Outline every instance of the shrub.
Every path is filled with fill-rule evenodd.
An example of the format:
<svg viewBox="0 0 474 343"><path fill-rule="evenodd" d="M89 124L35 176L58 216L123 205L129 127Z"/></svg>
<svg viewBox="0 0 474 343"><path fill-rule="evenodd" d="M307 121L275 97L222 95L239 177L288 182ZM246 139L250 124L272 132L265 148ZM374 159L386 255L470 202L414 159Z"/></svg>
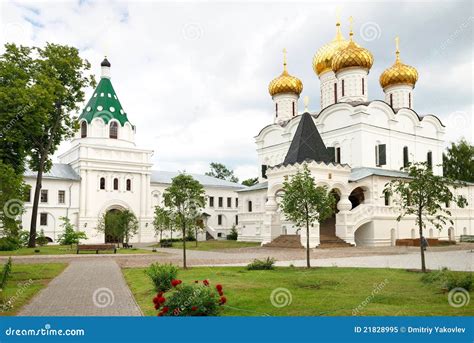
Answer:
<svg viewBox="0 0 474 343"><path fill-rule="evenodd" d="M17 250L20 246L19 241L16 239L12 237L3 237L1 238L0 239L0 251L10 251Z"/></svg>
<svg viewBox="0 0 474 343"><path fill-rule="evenodd" d="M0 290L3 290L5 287L7 282L10 277L12 266L12 260L10 256L8 260L4 265L0 276Z"/></svg>
<svg viewBox="0 0 474 343"><path fill-rule="evenodd" d="M227 240L237 240L238 236L238 234L237 230L234 224L234 227L233 225L230 231L230 232L231 233L226 236Z"/></svg>
<svg viewBox="0 0 474 343"><path fill-rule="evenodd" d="M23 230L21 230L18 235L19 237L19 243L20 247L27 247L29 240L29 231Z"/></svg>
<svg viewBox="0 0 474 343"><path fill-rule="evenodd" d="M247 270L270 270L274 269L274 264L276 260L273 258L268 257L264 260L254 259L254 261L247 265Z"/></svg>
<svg viewBox="0 0 474 343"><path fill-rule="evenodd" d="M154 263L149 266L145 271L146 275L149 276L152 281L157 292L164 292L168 290L172 287L171 281L175 279L177 275L178 271L177 267L171 264L166 264Z"/></svg>
<svg viewBox="0 0 474 343"><path fill-rule="evenodd" d="M224 295L222 285L217 284L215 288L211 288L209 283L206 279L200 283L196 280L194 284L184 285L180 280L172 280L173 288L168 293L160 292L152 299L156 310L159 310L158 316L217 316L221 310L220 306L225 304L227 300Z"/></svg>
<svg viewBox="0 0 474 343"><path fill-rule="evenodd" d="M60 219L64 222L60 225L64 230L64 231L58 238L59 243L63 245L68 245L79 244L81 239L87 239L86 233L82 231L76 231L69 218L65 217L61 217Z"/></svg>
<svg viewBox="0 0 474 343"><path fill-rule="evenodd" d="M472 275L470 274L465 275L465 274L449 271L446 267L441 270L436 272L425 273L421 278L422 282L435 285L435 287L448 291L458 287L463 288L470 292L473 282Z"/></svg>
<svg viewBox="0 0 474 343"><path fill-rule="evenodd" d="M42 228L40 232L37 236L36 241L36 242L38 245L43 246L48 244L48 240L45 236L44 234L44 230Z"/></svg>

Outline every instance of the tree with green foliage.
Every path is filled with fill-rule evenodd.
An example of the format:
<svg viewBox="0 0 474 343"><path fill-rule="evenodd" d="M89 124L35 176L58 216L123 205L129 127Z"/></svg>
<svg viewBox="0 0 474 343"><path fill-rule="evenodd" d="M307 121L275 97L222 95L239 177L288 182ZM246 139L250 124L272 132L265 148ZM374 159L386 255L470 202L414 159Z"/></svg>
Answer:
<svg viewBox="0 0 474 343"><path fill-rule="evenodd" d="M81 239L87 239L87 234L83 231L77 231L75 230L73 225L68 217L61 217L59 218L62 222L60 226L60 227L64 230L62 234L59 235L58 240L60 244L65 245L71 245L71 249L74 244L78 245L79 244Z"/></svg>
<svg viewBox="0 0 474 343"><path fill-rule="evenodd" d="M168 230L172 230L172 224L173 220L171 214L169 210L165 208L160 206L155 206L153 225L155 230L155 234L157 237L158 235L161 242L162 238L163 231Z"/></svg>
<svg viewBox="0 0 474 343"><path fill-rule="evenodd" d="M117 243L124 242L128 244L130 239L138 232L139 226L138 220L133 212L126 210L121 211L110 211L104 214L100 219L97 228L98 231L111 236Z"/></svg>
<svg viewBox="0 0 474 343"><path fill-rule="evenodd" d="M390 196L395 194L394 201L400 208L400 214L396 220L399 221L406 216L414 215L416 224L419 230L421 261L421 268L423 272L426 272L425 256L422 241L424 237L423 231L429 222L433 226L440 231L448 222L452 224L451 213L446 204L453 202L460 208L467 206L467 200L462 196L457 196L453 194L452 190L463 185L443 176L434 175L432 170L426 162L417 162L401 169L408 173L406 178L398 178L385 185L384 193Z"/></svg>
<svg viewBox="0 0 474 343"><path fill-rule="evenodd" d="M36 242L39 246L43 246L48 244L49 241L48 240L46 237L43 229L42 228L36 238Z"/></svg>
<svg viewBox="0 0 474 343"><path fill-rule="evenodd" d="M126 244L128 244L130 240L133 236L137 234L139 227L139 225L138 220L134 213L128 210L125 210L120 213L121 225L122 229L121 231L121 235L124 239Z"/></svg>
<svg viewBox="0 0 474 343"><path fill-rule="evenodd" d="M298 170L297 173L289 177L286 177L283 185L283 195L280 204L280 206L287 220L294 222L297 227L306 228L306 250L307 268L310 268L310 250L309 246L310 226L316 222L321 222L333 215L335 199L325 186L316 186L314 178L312 177L307 165L303 164L303 170Z"/></svg>
<svg viewBox="0 0 474 343"><path fill-rule="evenodd" d="M37 226L38 208L43 174L49 171L52 165L51 157L56 151L60 143L64 140L72 137L78 128L77 117L71 116L71 112L78 111L80 103L84 102L84 87L96 85L93 78L84 74L90 69L90 64L79 56L78 49L71 47L48 43L44 48L35 47L29 48L17 48L12 45L7 47L9 61L14 65L20 65L27 68L22 69L20 83L11 85L15 88L12 95L17 91L22 96L27 96L33 106L26 112L34 114L28 126L28 141L29 164L30 168L37 173L36 184L34 193L30 232L29 246L34 248Z"/></svg>
<svg viewBox="0 0 474 343"><path fill-rule="evenodd" d="M210 164L210 172L206 172L205 175L211 176L219 179L226 180L228 181L237 183L239 181L237 177L234 174L233 170L227 168L224 164L213 162L211 163Z"/></svg>
<svg viewBox="0 0 474 343"><path fill-rule="evenodd" d="M195 224L197 219L201 214L201 210L205 204L205 191L202 185L190 175L185 174L183 173L173 178L170 186L163 193L165 204L170 210L175 220L176 225L181 228L183 245L183 268L187 268L186 263L186 236L189 228Z"/></svg>
<svg viewBox="0 0 474 343"><path fill-rule="evenodd" d="M242 185L244 185L249 187L254 185L258 183L258 177L256 178L251 178L247 179L242 182Z"/></svg>
<svg viewBox="0 0 474 343"><path fill-rule="evenodd" d="M468 182L474 182L474 145L470 144L467 140L463 139L456 143L452 142L446 153L443 154L443 171L445 176L453 180L458 180Z"/></svg>

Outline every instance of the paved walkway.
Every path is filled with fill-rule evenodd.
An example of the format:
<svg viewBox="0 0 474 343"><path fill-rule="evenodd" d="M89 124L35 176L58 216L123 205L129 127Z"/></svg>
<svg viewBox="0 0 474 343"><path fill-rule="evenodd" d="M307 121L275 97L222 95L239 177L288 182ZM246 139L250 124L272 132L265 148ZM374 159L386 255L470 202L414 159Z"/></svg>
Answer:
<svg viewBox="0 0 474 343"><path fill-rule="evenodd" d="M27 305L20 311L19 316L141 316L142 314L133 297L124 279L118 264L112 258L100 258L96 259L77 259L71 262L69 266L44 289Z"/></svg>

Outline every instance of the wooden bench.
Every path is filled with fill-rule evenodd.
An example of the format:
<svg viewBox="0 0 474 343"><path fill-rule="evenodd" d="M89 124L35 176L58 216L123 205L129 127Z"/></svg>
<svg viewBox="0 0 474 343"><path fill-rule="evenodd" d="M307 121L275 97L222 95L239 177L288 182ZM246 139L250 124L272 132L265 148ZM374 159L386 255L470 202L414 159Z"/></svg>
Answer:
<svg viewBox="0 0 474 343"><path fill-rule="evenodd" d="M460 242L465 242L474 243L474 235L461 235L460 238Z"/></svg>
<svg viewBox="0 0 474 343"><path fill-rule="evenodd" d="M99 251L109 250L113 250L115 255L116 251L116 249L115 245L111 244L98 244L96 245L78 245L77 248L77 254L79 254L79 251L96 251L96 253L97 255Z"/></svg>
<svg viewBox="0 0 474 343"><path fill-rule="evenodd" d="M172 247L172 242L168 241L161 241L160 243L160 247L164 248L165 247Z"/></svg>
<svg viewBox="0 0 474 343"><path fill-rule="evenodd" d="M123 244L122 242L123 248L131 248L129 249L133 248L133 245L129 244L124 242Z"/></svg>

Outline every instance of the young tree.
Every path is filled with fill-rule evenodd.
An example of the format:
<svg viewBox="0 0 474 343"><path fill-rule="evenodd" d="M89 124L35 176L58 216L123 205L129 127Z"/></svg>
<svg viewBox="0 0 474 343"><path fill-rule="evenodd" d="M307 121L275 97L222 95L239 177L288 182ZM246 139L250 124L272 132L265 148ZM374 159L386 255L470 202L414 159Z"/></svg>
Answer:
<svg viewBox="0 0 474 343"><path fill-rule="evenodd" d="M88 86L94 86L95 82L92 77L86 76L85 72L90 69L90 64L79 56L79 52L76 48L48 43L45 48L32 48L30 52L34 53L28 75L31 82L41 89L41 106L35 106L37 122L30 129L29 141L31 145L30 168L37 172L36 185L34 195L30 231L29 247L34 247L36 234L39 200L42 183L43 173L47 172L52 166L51 157L57 149L62 140L70 138L78 128L77 118L70 116L71 112L80 110L78 105L85 99L83 89Z"/></svg>
<svg viewBox="0 0 474 343"><path fill-rule="evenodd" d="M110 211L103 214L100 218L96 229L100 232L113 238L117 243L121 241L122 235L121 220L120 211Z"/></svg>
<svg viewBox="0 0 474 343"><path fill-rule="evenodd" d="M251 178L244 180L242 183L242 185L249 186L249 187L254 185L258 183L258 178Z"/></svg>
<svg viewBox="0 0 474 343"><path fill-rule="evenodd" d="M156 206L155 208L153 225L154 225L155 232L156 236L160 235L159 236L161 242L162 238L163 231L168 230L170 229L172 220L170 211L160 206Z"/></svg>
<svg viewBox="0 0 474 343"><path fill-rule="evenodd" d="M328 192L327 187L320 186L316 187L314 178L312 177L307 165L305 163L302 171L298 170L296 174L290 177L286 177L283 186L283 196L281 200L280 206L287 219L293 222L300 228L306 227L306 248L307 268L310 268L310 259L309 238L310 226L316 222L321 222L328 218L332 215L335 200L332 194Z"/></svg>
<svg viewBox="0 0 474 343"><path fill-rule="evenodd" d="M71 245L71 249L74 244L78 245L79 244L81 239L87 239L86 233L82 231L77 231L75 230L73 225L68 217L61 217L59 218L62 222L63 223L59 226L64 230L62 234L59 235L58 240L60 244L65 245Z"/></svg>
<svg viewBox="0 0 474 343"><path fill-rule="evenodd" d="M204 221L202 217L202 215L199 215L194 222L193 227L194 228L195 244L196 248L198 245L198 234L201 232L205 232L205 228Z"/></svg>
<svg viewBox="0 0 474 343"><path fill-rule="evenodd" d="M126 244L128 245L130 238L132 238L137 233L139 228L139 224L137 219L134 213L128 210L125 210L121 212L120 211L119 215L121 227L121 235L124 239Z"/></svg>
<svg viewBox="0 0 474 343"><path fill-rule="evenodd" d="M187 268L186 263L186 236L188 228L192 227L200 213L200 210L204 207L205 201L205 192L203 186L196 180L191 175L181 174L172 179L172 184L165 190L164 195L165 205L170 209L172 214L175 219L177 226L181 228L183 244L183 268Z"/></svg>
<svg viewBox="0 0 474 343"><path fill-rule="evenodd" d="M210 163L210 172L206 172L205 175L206 175L236 183L239 181L237 177L234 174L233 170L228 169L226 166L220 163L219 163L214 162Z"/></svg>
<svg viewBox="0 0 474 343"><path fill-rule="evenodd" d="M474 146L462 138L459 142L455 143L453 142L447 150L446 154L443 154L443 167L444 175L453 180L457 180L469 182L474 182Z"/></svg>
<svg viewBox="0 0 474 343"><path fill-rule="evenodd" d="M401 211L397 221L408 215L415 215L416 219L416 224L419 229L421 260L421 270L426 273L425 256L422 242L423 232L429 222L440 231L447 222L453 223L449 209L443 207L446 203L454 202L460 208L467 206L467 200L462 196L455 196L451 190L459 187L460 185L447 178L440 176L434 175L431 169L426 162L419 162L402 169L408 174L406 179L397 179L393 180L385 186L384 192L390 195L395 194L394 203L400 206Z"/></svg>

